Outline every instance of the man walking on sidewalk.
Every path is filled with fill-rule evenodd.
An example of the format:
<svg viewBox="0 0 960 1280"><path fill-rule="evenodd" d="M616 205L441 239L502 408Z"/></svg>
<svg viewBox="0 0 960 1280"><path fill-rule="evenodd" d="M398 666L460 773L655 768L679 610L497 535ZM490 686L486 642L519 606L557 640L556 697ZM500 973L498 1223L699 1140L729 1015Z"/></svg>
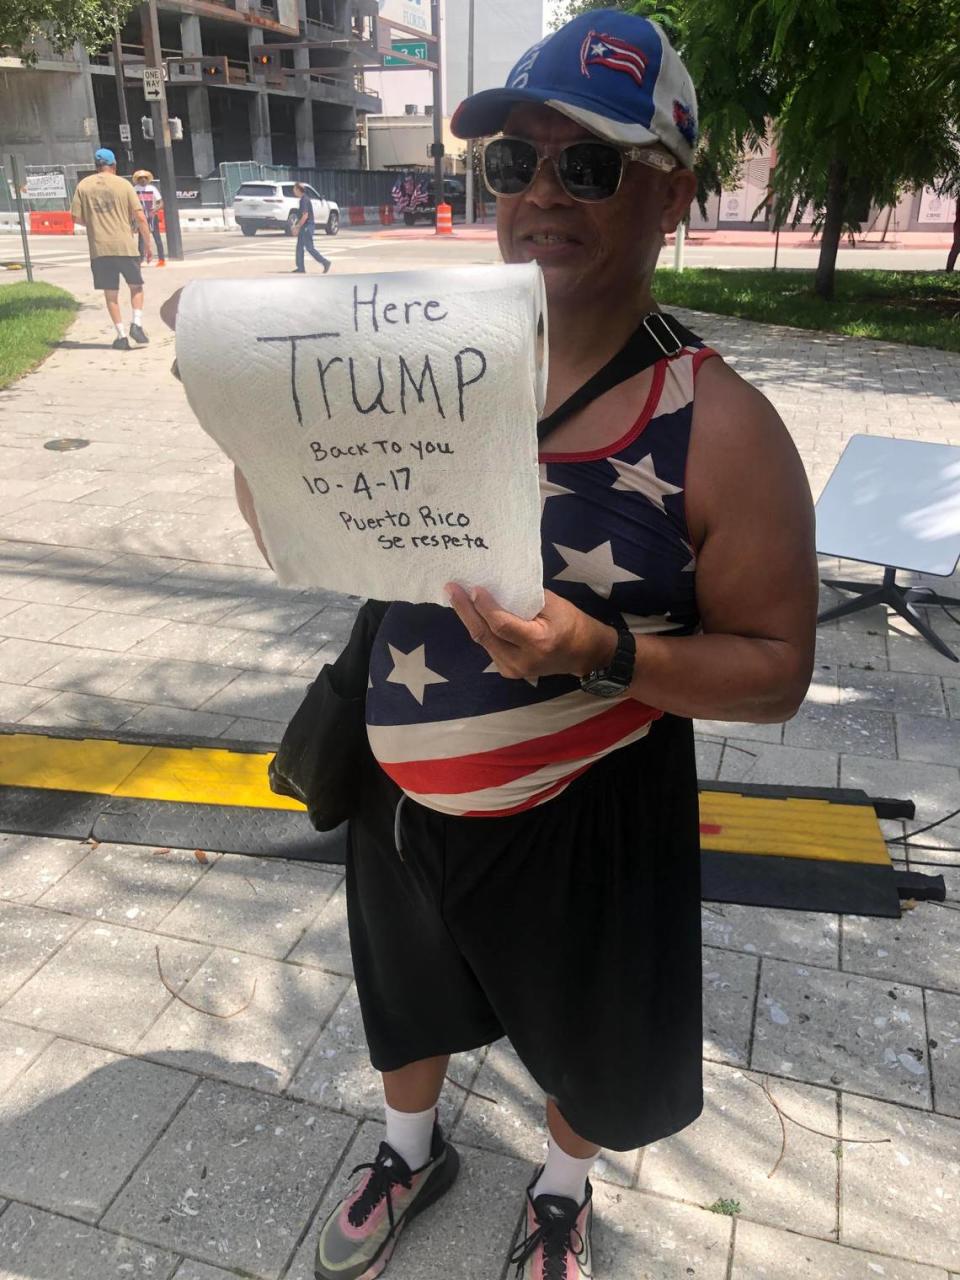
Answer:
<svg viewBox="0 0 960 1280"><path fill-rule="evenodd" d="M297 233L296 262L295 273L305 273L305 254L309 253L323 267L325 275L330 270L331 262L318 252L314 244L315 218L312 202L301 183L294 184L294 193L299 199L299 216L295 228Z"/></svg>
<svg viewBox="0 0 960 1280"><path fill-rule="evenodd" d="M77 186L71 208L74 219L86 227L95 288L103 291L107 309L116 331L113 349L130 350L130 342L123 322L119 299L119 283L121 275L130 287L132 315L129 337L141 345L150 341L141 326L144 294L138 247L135 241L134 226L146 244L147 262L151 259L150 234L147 220L134 188L126 181L117 176L115 155L110 149L102 148L95 152L96 173L82 180Z"/></svg>

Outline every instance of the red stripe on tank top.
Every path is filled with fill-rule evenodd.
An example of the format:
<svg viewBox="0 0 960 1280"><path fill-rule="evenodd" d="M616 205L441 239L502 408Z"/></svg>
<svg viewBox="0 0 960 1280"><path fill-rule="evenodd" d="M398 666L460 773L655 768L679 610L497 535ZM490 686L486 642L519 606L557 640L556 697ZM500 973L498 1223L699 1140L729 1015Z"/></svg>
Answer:
<svg viewBox="0 0 960 1280"><path fill-rule="evenodd" d="M545 763L557 763L567 760L579 760L607 751L625 737L660 717L663 713L632 699L628 699L585 721L554 734L546 735L494 750L450 758L398 763L379 760L381 766L402 790L424 794L455 794L488 789L515 780L544 767Z"/></svg>

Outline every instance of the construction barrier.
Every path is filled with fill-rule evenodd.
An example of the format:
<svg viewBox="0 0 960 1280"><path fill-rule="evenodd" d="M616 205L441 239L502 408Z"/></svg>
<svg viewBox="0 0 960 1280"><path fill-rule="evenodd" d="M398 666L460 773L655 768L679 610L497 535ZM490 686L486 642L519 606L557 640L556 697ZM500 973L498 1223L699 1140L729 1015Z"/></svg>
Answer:
<svg viewBox="0 0 960 1280"><path fill-rule="evenodd" d="M353 226L358 225L364 225L366 220L365 208L362 206L351 206L348 211L348 218L349 224Z"/></svg>
<svg viewBox="0 0 960 1280"><path fill-rule="evenodd" d="M31 211L29 215L30 223L30 233L36 235L74 235L74 221L72 216L69 212L55 211Z"/></svg>
<svg viewBox="0 0 960 1280"><path fill-rule="evenodd" d="M452 235L453 231L452 208L450 204L444 202L437 206L436 235Z"/></svg>

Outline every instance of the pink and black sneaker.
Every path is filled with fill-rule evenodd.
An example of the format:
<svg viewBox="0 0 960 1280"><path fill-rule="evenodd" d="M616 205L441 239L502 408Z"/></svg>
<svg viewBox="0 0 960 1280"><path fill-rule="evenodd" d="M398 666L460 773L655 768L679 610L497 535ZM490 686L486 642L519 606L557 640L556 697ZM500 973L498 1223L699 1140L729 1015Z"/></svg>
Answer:
<svg viewBox="0 0 960 1280"><path fill-rule="evenodd" d="M439 1126L434 1124L429 1162L412 1172L405 1160L385 1142L381 1143L377 1157L372 1163L359 1165L352 1172L351 1177L362 1171L364 1175L353 1190L338 1204L321 1229L316 1249L315 1274L318 1280L373 1280L386 1269L404 1225L439 1199L453 1184L459 1171L459 1157L455 1149L445 1141Z"/></svg>
<svg viewBox="0 0 960 1280"><path fill-rule="evenodd" d="M592 1186L587 1181L585 1201L580 1206L571 1198L545 1194L532 1198L532 1192L540 1175L539 1169L527 1190L525 1220L526 1234L514 1251L510 1262L515 1263L517 1280L592 1280Z"/></svg>

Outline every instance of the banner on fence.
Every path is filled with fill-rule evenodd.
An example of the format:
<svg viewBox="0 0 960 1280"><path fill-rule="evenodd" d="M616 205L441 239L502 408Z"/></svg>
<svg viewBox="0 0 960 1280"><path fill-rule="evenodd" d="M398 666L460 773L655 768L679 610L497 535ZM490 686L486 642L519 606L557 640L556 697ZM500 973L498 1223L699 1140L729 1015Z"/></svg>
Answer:
<svg viewBox="0 0 960 1280"><path fill-rule="evenodd" d="M26 177L26 188L25 195L28 200L66 199L67 193L65 174L61 171L28 173Z"/></svg>

